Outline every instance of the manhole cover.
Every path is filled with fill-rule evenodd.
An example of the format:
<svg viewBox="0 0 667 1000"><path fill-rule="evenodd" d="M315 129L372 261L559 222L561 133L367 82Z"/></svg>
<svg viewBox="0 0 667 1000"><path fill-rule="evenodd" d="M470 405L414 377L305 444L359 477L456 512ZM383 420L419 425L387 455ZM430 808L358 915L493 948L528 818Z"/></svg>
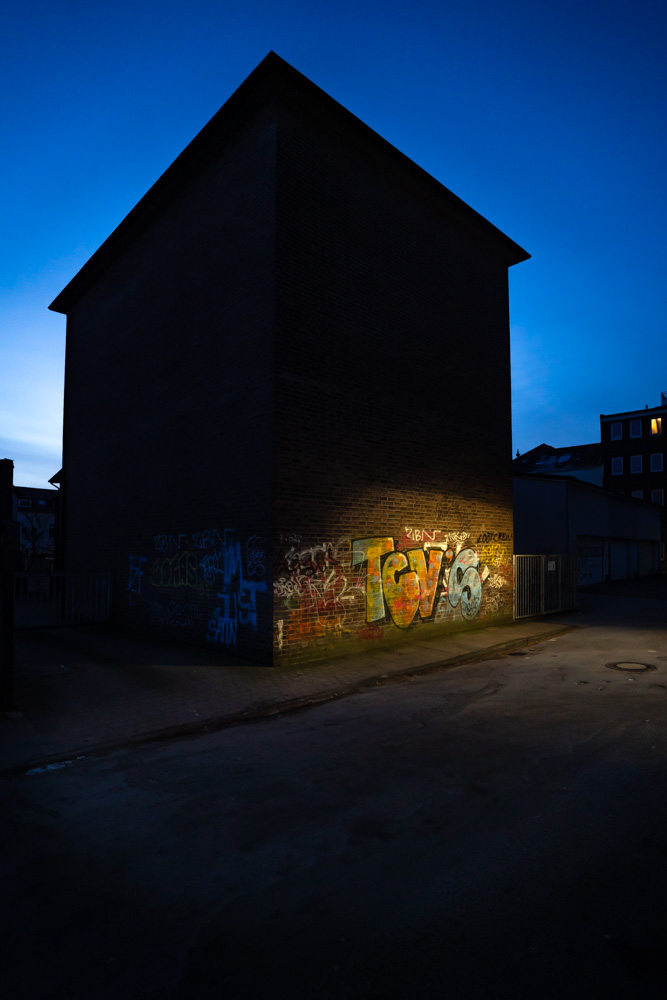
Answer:
<svg viewBox="0 0 667 1000"><path fill-rule="evenodd" d="M636 672L649 671L657 669L654 665L633 661L622 661L618 662L606 663L607 668L625 671L634 671Z"/></svg>

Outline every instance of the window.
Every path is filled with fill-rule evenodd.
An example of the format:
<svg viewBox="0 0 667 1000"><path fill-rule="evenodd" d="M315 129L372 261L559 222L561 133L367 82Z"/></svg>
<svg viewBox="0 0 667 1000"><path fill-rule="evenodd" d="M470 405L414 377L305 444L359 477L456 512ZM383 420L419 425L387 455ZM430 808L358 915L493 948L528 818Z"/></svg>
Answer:
<svg viewBox="0 0 667 1000"><path fill-rule="evenodd" d="M664 490L661 489L651 490L651 501L657 504L664 505Z"/></svg>
<svg viewBox="0 0 667 1000"><path fill-rule="evenodd" d="M18 507L23 508L30 508L32 505L32 500L28 499L20 498L18 501Z"/></svg>
<svg viewBox="0 0 667 1000"><path fill-rule="evenodd" d="M630 462L630 470L632 474L642 473L642 455L632 455Z"/></svg>
<svg viewBox="0 0 667 1000"><path fill-rule="evenodd" d="M663 472L663 453L653 453L650 457L650 472Z"/></svg>
<svg viewBox="0 0 667 1000"><path fill-rule="evenodd" d="M611 475L623 475L623 457L615 457L611 459Z"/></svg>
<svg viewBox="0 0 667 1000"><path fill-rule="evenodd" d="M651 435L658 435L662 434L662 420L661 416L656 418L651 418Z"/></svg>
<svg viewBox="0 0 667 1000"><path fill-rule="evenodd" d="M622 422L611 422L611 440L618 440L622 439Z"/></svg>
<svg viewBox="0 0 667 1000"><path fill-rule="evenodd" d="M630 422L630 438L637 438L642 436L641 419L632 419Z"/></svg>
<svg viewBox="0 0 667 1000"><path fill-rule="evenodd" d="M638 499L643 499L643 492L642 490L638 490L636 491L632 491L631 496Z"/></svg>

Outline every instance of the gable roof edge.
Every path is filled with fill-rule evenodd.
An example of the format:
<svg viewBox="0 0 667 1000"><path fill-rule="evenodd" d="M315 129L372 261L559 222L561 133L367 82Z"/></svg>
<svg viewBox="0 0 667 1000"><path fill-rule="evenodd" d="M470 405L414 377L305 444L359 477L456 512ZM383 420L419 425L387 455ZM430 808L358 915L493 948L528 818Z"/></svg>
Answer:
<svg viewBox="0 0 667 1000"><path fill-rule="evenodd" d="M330 115L364 135L396 162L407 168L418 178L447 201L454 215L501 248L508 267L530 258L527 252L425 170L400 151L319 87L271 50L160 176L49 305L51 311L66 313L123 250L126 245L144 231L173 194L208 162L212 147L220 147L241 130L250 117L265 107L281 84L281 93L297 90L324 107Z"/></svg>

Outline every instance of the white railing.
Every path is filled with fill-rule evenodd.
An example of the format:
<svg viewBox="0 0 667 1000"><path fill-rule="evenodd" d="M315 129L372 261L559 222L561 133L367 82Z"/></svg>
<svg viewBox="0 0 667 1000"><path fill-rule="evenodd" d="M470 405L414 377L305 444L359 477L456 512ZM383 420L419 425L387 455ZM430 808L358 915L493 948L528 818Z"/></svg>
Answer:
<svg viewBox="0 0 667 1000"><path fill-rule="evenodd" d="M515 619L576 609L578 589L577 557L570 555L514 555L514 615Z"/></svg>

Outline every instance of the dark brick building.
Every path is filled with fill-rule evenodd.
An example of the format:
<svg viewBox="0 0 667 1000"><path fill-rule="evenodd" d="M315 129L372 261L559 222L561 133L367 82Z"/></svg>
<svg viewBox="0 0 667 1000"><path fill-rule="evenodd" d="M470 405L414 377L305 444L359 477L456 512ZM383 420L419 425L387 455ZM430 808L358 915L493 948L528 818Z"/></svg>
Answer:
<svg viewBox="0 0 667 1000"><path fill-rule="evenodd" d="M667 486L667 469L663 443L667 438L667 394L662 393L660 406L638 410L600 416L602 445L604 461L604 484L606 488L620 492L664 506Z"/></svg>
<svg viewBox="0 0 667 1000"><path fill-rule="evenodd" d="M269 55L190 144L51 305L68 316L64 429L64 540L67 568L113 570L118 624L169 628L176 634L271 664L363 649L365 643L439 634L512 614L512 505L507 268L529 257L521 248L273 53Z"/></svg>
<svg viewBox="0 0 667 1000"><path fill-rule="evenodd" d="M667 518L665 514L665 498L667 490L667 458L664 442L667 438L667 394L662 392L660 406L612 414L600 415L601 439L604 467L604 484L606 488L657 504L662 508L662 539L660 551L660 570L667 571L665 544L667 540Z"/></svg>

